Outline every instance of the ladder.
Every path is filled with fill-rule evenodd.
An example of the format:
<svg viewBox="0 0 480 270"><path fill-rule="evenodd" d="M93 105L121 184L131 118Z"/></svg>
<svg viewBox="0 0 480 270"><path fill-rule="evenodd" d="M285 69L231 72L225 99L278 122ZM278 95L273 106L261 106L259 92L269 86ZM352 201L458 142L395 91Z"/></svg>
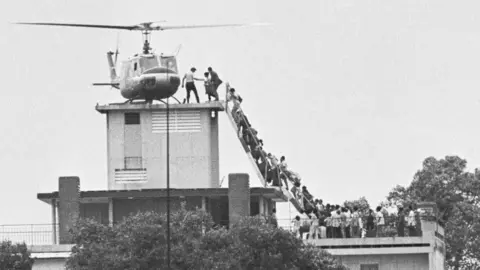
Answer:
<svg viewBox="0 0 480 270"><path fill-rule="evenodd" d="M261 173L257 163L253 157L250 150L248 146L242 137L238 133L238 127L236 122L232 115L231 109L228 104L228 93L230 88L228 83L226 83L226 92L225 107L225 111L230 122L235 132L236 136L244 149L244 150L254 169L257 176L261 182L263 187L267 187L266 179L265 178L266 176ZM287 189L283 184L281 187L271 187L274 188L279 189L282 193L287 199L295 207L298 212L303 212L303 207L293 195L292 192ZM266 157L262 155L262 159L266 160ZM253 133L249 129L248 132Z"/></svg>
<svg viewBox="0 0 480 270"><path fill-rule="evenodd" d="M244 140L240 137L238 135L238 128L236 123L232 115L231 116L231 111L229 107L228 106L228 102L227 100L225 110L228 117L236 134L236 135L240 142L244 150L254 169L257 176L260 180L262 184L263 188L267 186L266 182L265 177L260 171L258 167L257 163L254 159L248 146Z"/></svg>

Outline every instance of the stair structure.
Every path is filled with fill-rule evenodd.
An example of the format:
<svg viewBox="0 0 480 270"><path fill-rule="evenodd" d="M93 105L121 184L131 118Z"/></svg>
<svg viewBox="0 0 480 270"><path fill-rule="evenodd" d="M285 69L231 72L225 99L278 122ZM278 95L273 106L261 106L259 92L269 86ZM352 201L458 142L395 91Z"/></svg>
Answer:
<svg viewBox="0 0 480 270"><path fill-rule="evenodd" d="M225 104L225 111L230 122L235 132L237 137L243 148L255 171L257 176L260 180L263 187L267 187L266 175L262 174L257 163L253 157L251 151L249 147L239 132L238 125L234 118L232 114L232 110L229 105L229 101L228 97L230 88L227 82L227 96ZM292 204L298 212L303 212L303 205L301 202L302 199L297 199L292 193L286 186L282 184L281 186L269 186L272 188L279 189L286 197ZM261 152L261 159L265 161L267 160L267 157ZM247 133L248 131L252 137L255 138L253 135L253 131L248 127ZM308 201L308 203L313 204L312 202ZM280 179L279 182L283 182ZM258 142L255 143L258 145ZM280 172L282 172L280 168Z"/></svg>

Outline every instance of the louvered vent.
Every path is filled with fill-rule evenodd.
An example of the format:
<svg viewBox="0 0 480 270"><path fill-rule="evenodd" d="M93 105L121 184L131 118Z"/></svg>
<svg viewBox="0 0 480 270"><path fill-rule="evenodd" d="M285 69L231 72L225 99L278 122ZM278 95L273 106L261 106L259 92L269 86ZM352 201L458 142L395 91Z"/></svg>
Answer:
<svg viewBox="0 0 480 270"><path fill-rule="evenodd" d="M171 110L169 114L169 131L173 133L177 132L200 132L201 130L200 111L192 111L180 110L182 111ZM166 112L163 111L159 112L152 112L152 133L166 133L167 124L166 119Z"/></svg>
<svg viewBox="0 0 480 270"><path fill-rule="evenodd" d="M129 183L143 183L147 181L147 173L146 169L116 169L115 172L115 182L118 183L122 184Z"/></svg>

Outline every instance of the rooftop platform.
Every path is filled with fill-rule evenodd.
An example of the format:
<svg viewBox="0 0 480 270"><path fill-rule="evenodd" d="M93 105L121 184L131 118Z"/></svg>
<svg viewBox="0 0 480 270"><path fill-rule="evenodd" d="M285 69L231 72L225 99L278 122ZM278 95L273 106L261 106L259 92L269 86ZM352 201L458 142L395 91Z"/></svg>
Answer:
<svg viewBox="0 0 480 270"><path fill-rule="evenodd" d="M167 197L166 189L142 189L138 190L108 190L86 191L80 191L80 203L105 202L109 199L130 199ZM228 188L205 188L203 189L170 189L170 197L177 197L200 196L209 197L219 197L228 196ZM285 202L288 200L280 189L275 187L267 188L255 187L250 189L250 196L259 196L271 199L278 202L281 201ZM53 199L59 199L59 192L54 192L50 193L38 193L36 198L51 205Z"/></svg>
<svg viewBox="0 0 480 270"><path fill-rule="evenodd" d="M347 255L398 254L410 254L427 253L432 252L436 249L445 249L445 245L443 241L436 236L434 232L425 232L422 236L416 237L384 237L362 238L323 239L318 239L304 240L305 243L312 244L320 248L325 249L333 255Z"/></svg>
<svg viewBox="0 0 480 270"><path fill-rule="evenodd" d="M106 113L110 111L130 111L153 110L166 110L166 104L161 103L157 104L150 104L142 102L132 103L114 103L102 105L98 104L95 107L98 112L102 113ZM174 103L170 103L169 108L172 110L190 110L195 109L200 110L204 109L206 110L225 111L225 101L213 101L212 102L198 103L182 104Z"/></svg>

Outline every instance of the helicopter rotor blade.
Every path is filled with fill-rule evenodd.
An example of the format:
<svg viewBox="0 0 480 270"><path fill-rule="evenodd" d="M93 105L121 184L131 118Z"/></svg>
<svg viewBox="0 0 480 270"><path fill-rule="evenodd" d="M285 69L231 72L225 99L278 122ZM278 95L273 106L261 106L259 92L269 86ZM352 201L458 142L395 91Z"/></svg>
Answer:
<svg viewBox="0 0 480 270"><path fill-rule="evenodd" d="M138 25L129 26L113 25L107 25L87 24L79 24L59 23L37 23L20 22L15 24L28 25L32 25L53 26L57 26L78 27L97 28L116 29L129 30L133 30L140 29Z"/></svg>
<svg viewBox="0 0 480 270"><path fill-rule="evenodd" d="M168 26L154 26L153 25L152 30L161 30L159 31L168 30L186 29L201 28L207 28L228 27L238 27L259 26L264 26L269 25L271 24L263 23L254 23L252 24L221 24L201 25L188 25Z"/></svg>
<svg viewBox="0 0 480 270"><path fill-rule="evenodd" d="M59 23L55 23L23 22L15 23L15 24L28 25L56 26L77 27L98 28L111 29L134 30L147 31L152 31L156 30L158 31L169 30L182 29L205 28L228 27L237 27L260 26L265 26L271 24L263 23L241 24L221 24L199 25L187 25L167 26L157 25L156 22L148 22L135 25L125 26L127 25L108 25L86 24L81 24Z"/></svg>

